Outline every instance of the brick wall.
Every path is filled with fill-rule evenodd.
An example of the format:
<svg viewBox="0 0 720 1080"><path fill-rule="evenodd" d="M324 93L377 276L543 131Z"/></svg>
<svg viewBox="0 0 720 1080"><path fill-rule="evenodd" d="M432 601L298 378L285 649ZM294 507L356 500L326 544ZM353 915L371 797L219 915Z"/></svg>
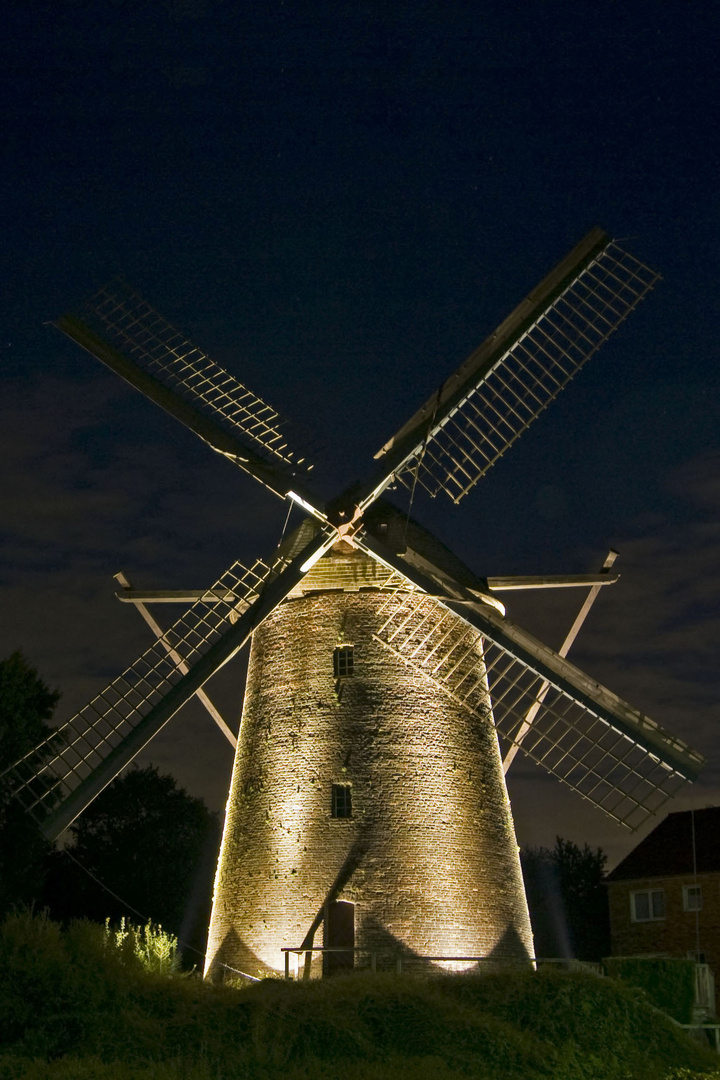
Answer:
<svg viewBox="0 0 720 1080"><path fill-rule="evenodd" d="M532 942L513 826L492 719L483 723L449 700L430 680L418 676L373 637L381 623L376 564L358 554L333 552L319 563L294 594L254 633L243 714L219 863L209 938L207 971L214 974L220 962L253 974L282 970L281 946L299 946L328 897L355 903L356 945L370 948L399 945L420 955L499 955L519 958L532 953ZM354 645L355 674L337 684L333 675L333 649L343 642ZM353 817L349 820L331 818L331 784L352 785ZM314 943L323 944L321 928Z"/></svg>
<svg viewBox="0 0 720 1080"><path fill-rule="evenodd" d="M720 992L720 873L704 873L695 877L679 875L608 883L612 952L616 957L652 953L664 953L680 957L695 953L697 947L696 914L683 910L683 886L700 885L702 890L702 909L698 912L699 947L715 976ZM631 921L630 894L633 890L663 889L665 894L665 915L664 919L635 923Z"/></svg>

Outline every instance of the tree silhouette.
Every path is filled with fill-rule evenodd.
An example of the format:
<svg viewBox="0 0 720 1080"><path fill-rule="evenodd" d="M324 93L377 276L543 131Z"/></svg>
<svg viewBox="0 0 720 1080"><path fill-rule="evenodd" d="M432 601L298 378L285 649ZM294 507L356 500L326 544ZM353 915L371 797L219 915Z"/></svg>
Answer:
<svg viewBox="0 0 720 1080"><path fill-rule="evenodd" d="M110 784L71 827L73 842L53 855L44 898L55 918L84 917L98 921L126 916L135 922L148 917L199 950L204 949L215 860L220 837L219 821L200 798L191 797L170 775L161 775L153 765L145 768L132 767Z"/></svg>
<svg viewBox="0 0 720 1080"><path fill-rule="evenodd" d="M575 843L557 837L554 848L526 848L521 851L521 860L535 944L535 952L538 957L571 957L591 961L598 961L610 953L609 919L607 893L604 881L604 869L607 857L600 847L594 851L586 844L581 848Z"/></svg>
<svg viewBox="0 0 720 1080"><path fill-rule="evenodd" d="M51 690L21 653L17 651L0 662L0 774L42 740L52 731L49 723L60 696L59 690ZM0 777L0 914L19 904L29 904L37 898L42 888L45 872L45 862L51 847L21 806L7 797L7 785Z"/></svg>
<svg viewBox="0 0 720 1080"><path fill-rule="evenodd" d="M16 651L0 663L0 771L4 770L24 754L46 738L52 729L48 723L61 696L58 690L51 691L20 651Z"/></svg>

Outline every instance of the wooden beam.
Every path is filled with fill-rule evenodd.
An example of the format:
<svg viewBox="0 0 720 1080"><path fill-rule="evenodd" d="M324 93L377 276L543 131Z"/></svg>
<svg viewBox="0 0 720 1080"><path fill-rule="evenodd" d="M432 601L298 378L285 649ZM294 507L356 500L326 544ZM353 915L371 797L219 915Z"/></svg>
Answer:
<svg viewBox="0 0 720 1080"><path fill-rule="evenodd" d="M552 588L585 587L600 587L616 583L619 579L620 574L601 574L573 575L564 575L496 576L487 578L488 586L492 591L526 590Z"/></svg>
<svg viewBox="0 0 720 1080"><path fill-rule="evenodd" d="M180 655L168 642L163 631L142 602L134 600L134 605L161 644L183 674L187 674L190 668ZM230 743L235 750L237 746L237 739L214 704L203 689L199 688L194 694L205 708L222 733ZM120 572L113 576L127 593L132 591L128 580L124 573Z"/></svg>

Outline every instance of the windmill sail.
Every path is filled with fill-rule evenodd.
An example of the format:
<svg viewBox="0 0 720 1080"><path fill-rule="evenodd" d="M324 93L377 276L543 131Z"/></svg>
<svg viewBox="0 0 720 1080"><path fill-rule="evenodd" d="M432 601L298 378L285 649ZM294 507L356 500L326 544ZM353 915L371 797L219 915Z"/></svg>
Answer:
<svg viewBox="0 0 720 1080"><path fill-rule="evenodd" d="M377 637L391 650L481 719L492 709L498 735L512 743L517 737L521 751L627 828L636 829L699 772L704 759L684 743L641 714L524 631L486 607L465 605L456 611L456 599L428 597L399 573L384 608L385 621ZM526 714L533 705L538 710L530 730L522 730Z"/></svg>
<svg viewBox="0 0 720 1080"><path fill-rule="evenodd" d="M411 484L414 478L434 496L440 489L458 503L552 401L654 285L660 276L610 241L601 230L595 229L580 243L383 448L376 457L383 457L397 478Z"/></svg>
<svg viewBox="0 0 720 1080"><path fill-rule="evenodd" d="M185 674L162 642L158 641L78 713L4 773L8 791L34 817L47 837L55 839L140 751L208 678L239 650L257 626L297 583L303 572L300 568L322 543L325 537L320 533L290 563L284 558L270 566L259 560L249 569L235 562L212 588L213 602L204 598L195 603L164 635L173 652L182 657Z"/></svg>
<svg viewBox="0 0 720 1080"><path fill-rule="evenodd" d="M79 315L65 315L54 324L68 336L199 435L215 449L224 454L284 499L290 486L296 488L312 465L291 447L284 433L285 423L273 408L191 343L120 279L102 289L80 309Z"/></svg>

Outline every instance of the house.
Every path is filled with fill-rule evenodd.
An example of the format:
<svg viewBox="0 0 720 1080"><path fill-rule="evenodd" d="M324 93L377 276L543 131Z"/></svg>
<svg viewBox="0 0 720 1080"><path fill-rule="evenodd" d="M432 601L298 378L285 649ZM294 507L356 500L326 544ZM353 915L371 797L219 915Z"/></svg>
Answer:
<svg viewBox="0 0 720 1080"><path fill-rule="evenodd" d="M667 955L681 957L691 956L701 962L707 963L720 982L720 807L710 807L700 810L671 813L626 856L606 878L608 888L612 954L616 956Z"/></svg>

